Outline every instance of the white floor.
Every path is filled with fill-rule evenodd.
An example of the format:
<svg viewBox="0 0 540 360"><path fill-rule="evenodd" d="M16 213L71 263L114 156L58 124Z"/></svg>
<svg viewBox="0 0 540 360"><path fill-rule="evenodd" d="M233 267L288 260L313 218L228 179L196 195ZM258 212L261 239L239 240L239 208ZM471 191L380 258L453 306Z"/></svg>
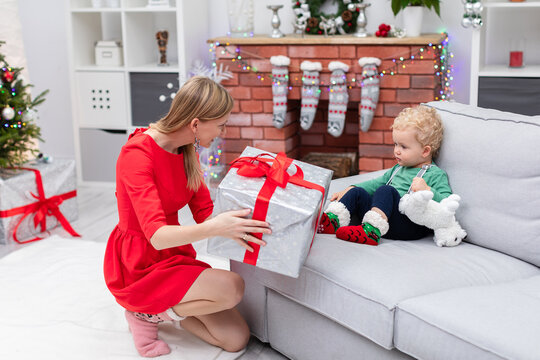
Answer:
<svg viewBox="0 0 540 360"><path fill-rule="evenodd" d="M99 242L106 242L111 231L117 223L116 202L114 192L114 187L111 185L99 185L93 186L85 185L78 188L79 218L71 223L75 230L84 235L84 239ZM249 344L246 353L239 359L246 360L286 360L287 358L274 350L267 344L262 343L255 338L252 338ZM228 269L228 261L224 259L211 256L206 254L204 242L194 244L201 260L206 261L214 267ZM180 213L180 221L184 224L194 223L188 208ZM0 257L4 256L20 247L15 245L9 245L5 246L0 246ZM61 229L58 228L51 231L51 234L57 234L63 237L68 237L67 233Z"/></svg>

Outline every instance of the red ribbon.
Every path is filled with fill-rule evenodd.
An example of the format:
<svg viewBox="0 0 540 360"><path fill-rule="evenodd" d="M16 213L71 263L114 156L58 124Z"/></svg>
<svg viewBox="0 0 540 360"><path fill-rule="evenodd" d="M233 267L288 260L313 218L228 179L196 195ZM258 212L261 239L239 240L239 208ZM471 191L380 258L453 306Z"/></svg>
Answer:
<svg viewBox="0 0 540 360"><path fill-rule="evenodd" d="M256 200L252 218L258 220L265 221L270 200L277 187L285 188L289 182L303 187L317 190L322 192L322 199L317 216L319 218L325 198L325 188L319 185L305 180L303 172L301 168L295 164L297 172L292 176L286 171L292 163L292 159L286 157L285 153L281 152L275 157L267 153L260 154L253 157L239 157L230 164L232 168L237 168L237 174L246 177L267 177L258 195ZM252 243L253 253L246 250L243 262L253 265L256 265L260 249L260 245ZM263 233L254 233L253 236L262 239ZM315 229L318 227L316 223ZM315 230L312 241L315 235Z"/></svg>
<svg viewBox="0 0 540 360"><path fill-rule="evenodd" d="M68 221L60 211L59 206L64 200L72 198L76 196L76 190L71 191L60 195L57 195L47 198L45 196L41 174L39 170L30 168L16 167L16 169L31 171L35 173L37 191L39 195L31 194L37 201L33 203L8 210L0 211L0 218L8 217L23 214L17 223L13 231L13 237L16 242L20 244L41 240L43 238L37 237L24 241L19 241L16 234L19 226L26 217L35 212L33 221L36 228L41 224L41 232L46 231L46 216L55 216L66 231L68 231L72 236L79 237L81 236L73 229Z"/></svg>

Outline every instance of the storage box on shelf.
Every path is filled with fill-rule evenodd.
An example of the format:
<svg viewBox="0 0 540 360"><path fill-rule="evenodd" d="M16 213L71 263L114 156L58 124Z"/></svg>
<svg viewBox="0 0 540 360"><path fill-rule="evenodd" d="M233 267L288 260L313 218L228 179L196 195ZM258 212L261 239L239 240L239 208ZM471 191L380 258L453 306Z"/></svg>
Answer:
<svg viewBox="0 0 540 360"><path fill-rule="evenodd" d="M71 0L68 15L69 50L71 57L71 81L73 109L75 146L77 154L78 181L114 181L114 162L129 133L136 127L144 126L157 120L167 112L173 94L178 90L179 85L185 81L194 60L209 58L206 41L208 37L206 24L202 21L207 15L207 1L169 0L169 6L149 6L149 0L120 0L111 8L112 1L95 2L91 0ZM100 53L95 50L99 41L113 41L122 44L118 54L122 61L98 66ZM159 66L160 56L155 33L164 30L168 31L167 52L167 65ZM107 149L107 154L103 153L102 149Z"/></svg>
<svg viewBox="0 0 540 360"><path fill-rule="evenodd" d="M540 95L537 90L540 77L540 23L538 19L540 15L540 1L535 0L520 2L512 2L505 0L488 0L483 3L484 9L482 15L484 22L484 26L473 33L472 46L470 104L530 115L540 114ZM511 44L517 40L521 42L523 47L523 67L509 67Z"/></svg>

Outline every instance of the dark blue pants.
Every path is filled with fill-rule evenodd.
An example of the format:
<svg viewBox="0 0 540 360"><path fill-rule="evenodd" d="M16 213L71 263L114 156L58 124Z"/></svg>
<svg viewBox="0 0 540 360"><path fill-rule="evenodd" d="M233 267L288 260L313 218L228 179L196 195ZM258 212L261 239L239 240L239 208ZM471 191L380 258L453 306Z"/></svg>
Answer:
<svg viewBox="0 0 540 360"><path fill-rule="evenodd" d="M372 209L372 207L376 207L384 212L388 219L389 223L389 231L383 238L402 240L416 240L429 235L432 231L426 227L418 225L409 220L409 218L399 212L398 205L399 207L400 196L398 192L394 187L387 185L383 185L377 189L372 196L367 191L360 187L351 188L340 200L350 212L351 216L355 215L361 220L366 212Z"/></svg>

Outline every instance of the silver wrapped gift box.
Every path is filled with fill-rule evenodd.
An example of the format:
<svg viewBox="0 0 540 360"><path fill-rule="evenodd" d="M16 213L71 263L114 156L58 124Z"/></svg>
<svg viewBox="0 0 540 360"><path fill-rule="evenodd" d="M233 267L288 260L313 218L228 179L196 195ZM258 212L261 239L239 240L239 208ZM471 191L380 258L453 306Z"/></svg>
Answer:
<svg viewBox="0 0 540 360"><path fill-rule="evenodd" d="M285 187L276 186L268 203L265 220L270 224L272 235L265 234L262 238L268 245L259 248L258 256L246 252L244 248L232 239L221 237L215 237L208 240L207 252L211 254L242 262L249 263L258 267L292 277L298 277L301 268L309 252L316 228L328 191L333 171L295 160L291 164L288 168L286 177L291 176ZM269 185L268 176L253 177L238 175L243 171L233 166L217 188L214 212L214 216L225 211L252 208L250 217L258 212L255 205L262 188ZM265 153L275 157L276 155L250 147L246 147L239 159L253 158L260 154ZM264 156L271 168L269 177L273 179L276 174L274 160L269 156ZM297 181L302 172L304 182ZM260 162L256 161L253 164L254 168ZM298 174L296 165L301 169ZM294 182L302 184L297 186Z"/></svg>
<svg viewBox="0 0 540 360"><path fill-rule="evenodd" d="M21 167L40 171L38 176L34 170L22 170L3 169L0 173L0 244L9 244L15 242L14 235L15 229L18 242L23 242L34 238L43 231L54 228L60 224L61 220L68 223L78 218L78 207L76 199L76 186L75 161L68 159L56 159L50 163L27 163ZM43 193L39 194L38 177L41 177Z"/></svg>

